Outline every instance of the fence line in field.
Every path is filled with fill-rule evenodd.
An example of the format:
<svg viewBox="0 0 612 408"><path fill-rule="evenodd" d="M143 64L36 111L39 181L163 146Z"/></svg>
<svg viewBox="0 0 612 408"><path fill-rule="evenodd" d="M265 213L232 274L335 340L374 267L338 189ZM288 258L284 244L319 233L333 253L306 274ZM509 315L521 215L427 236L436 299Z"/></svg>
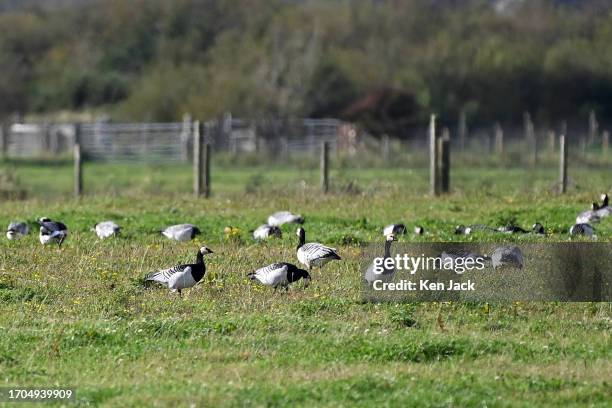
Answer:
<svg viewBox="0 0 612 408"><path fill-rule="evenodd" d="M207 142L218 151L225 151L236 154L265 151L284 153L299 152L318 152L321 142L328 142L332 150L336 149L345 127L354 128L354 126L335 119L299 119L291 121L271 120L253 120L234 118L230 117L204 122L201 130ZM81 124L80 142L82 153L91 159L113 161L187 162L191 160L193 148L194 121L187 117L183 122L157 123L108 123L104 122L86 123ZM0 134L0 154L14 158L67 155L71 153L76 142L73 124L18 124L7 125Z"/></svg>

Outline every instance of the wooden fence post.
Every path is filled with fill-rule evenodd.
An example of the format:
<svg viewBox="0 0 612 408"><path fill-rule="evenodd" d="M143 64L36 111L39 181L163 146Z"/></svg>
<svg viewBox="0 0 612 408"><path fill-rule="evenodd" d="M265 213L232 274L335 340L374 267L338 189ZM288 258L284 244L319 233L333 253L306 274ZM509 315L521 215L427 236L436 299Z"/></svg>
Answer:
<svg viewBox="0 0 612 408"><path fill-rule="evenodd" d="M74 192L75 198L80 198L82 194L83 188L82 165L81 138L81 133L82 131L81 124L78 123L74 125L74 143L73 147L74 163Z"/></svg>
<svg viewBox="0 0 612 408"><path fill-rule="evenodd" d="M501 155L503 155L504 149L504 135L502 127L501 127L500 123L496 123L494 128L495 140L495 150L496 154Z"/></svg>
<svg viewBox="0 0 612 408"><path fill-rule="evenodd" d="M450 190L450 139L448 131L444 131L442 137L438 139L439 171L439 191L443 193L448 193Z"/></svg>
<svg viewBox="0 0 612 408"><path fill-rule="evenodd" d="M7 154L8 152L8 147L10 132L10 125L5 123L0 123L0 157L1 159L5 159L9 156Z"/></svg>
<svg viewBox="0 0 612 408"><path fill-rule="evenodd" d="M203 168L202 145L202 135L200 129L200 121L194 121L193 125L193 184L194 194L196 197L200 197L202 190L202 172Z"/></svg>
<svg viewBox="0 0 612 408"><path fill-rule="evenodd" d="M609 148L609 131L604 131L602 135L602 150L604 157L607 157Z"/></svg>
<svg viewBox="0 0 612 408"><path fill-rule="evenodd" d="M209 199L211 191L211 153L212 149L210 137L209 127L207 123L202 123L202 128L201 132L202 136L206 136L203 140L203 154L204 162L203 166L204 174L204 178L203 182L204 188L204 197Z"/></svg>
<svg viewBox="0 0 612 408"><path fill-rule="evenodd" d="M568 156L568 152L567 137L565 134L561 134L559 139L560 147L560 193L565 193L567 189L568 179L567 170L568 162L567 164Z"/></svg>
<svg viewBox="0 0 612 408"><path fill-rule="evenodd" d="M187 113L183 115L182 127L180 136L181 146L181 154L183 162L189 162L189 142L193 130L193 126L192 119L190 114Z"/></svg>
<svg viewBox="0 0 612 408"><path fill-rule="evenodd" d="M323 193L327 193L329 188L329 142L323 142L321 147L320 168L321 186Z"/></svg>
<svg viewBox="0 0 612 408"><path fill-rule="evenodd" d="M436 132L435 121L436 117L433 113L430 118L429 131L430 162L430 195L439 195L439 186L440 184L438 178L439 174L438 169L438 150Z"/></svg>

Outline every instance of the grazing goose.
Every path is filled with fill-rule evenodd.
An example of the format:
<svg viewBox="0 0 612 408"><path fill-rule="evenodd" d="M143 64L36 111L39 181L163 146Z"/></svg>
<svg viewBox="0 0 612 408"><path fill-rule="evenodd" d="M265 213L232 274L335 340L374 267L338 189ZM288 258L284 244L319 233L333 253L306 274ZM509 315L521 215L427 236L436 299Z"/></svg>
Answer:
<svg viewBox="0 0 612 408"><path fill-rule="evenodd" d="M196 285L203 277L206 271L206 268L204 260L204 255L213 253L213 251L204 246L199 249L197 253L196 262L193 264L184 264L161 270L150 274L145 277L145 281L154 281L162 284L173 291L177 291L181 296L181 289L190 288Z"/></svg>
<svg viewBox="0 0 612 408"><path fill-rule="evenodd" d="M575 223L570 229L570 235L584 235L590 237L594 237L594 235L595 229L590 224L586 223Z"/></svg>
<svg viewBox="0 0 612 408"><path fill-rule="evenodd" d="M119 225L112 221L103 221L95 225L93 229L96 234L100 239L104 239L109 237L118 235L121 229Z"/></svg>
<svg viewBox="0 0 612 408"><path fill-rule="evenodd" d="M414 233L417 235L423 235L424 233L424 228L421 226L416 225L414 229Z"/></svg>
<svg viewBox="0 0 612 408"><path fill-rule="evenodd" d="M276 290L279 286L287 289L290 284L304 278L304 287L308 286L311 280L311 276L308 272L292 264L284 262L279 263L275 263L259 269L254 272L247 275L251 281L256 281L264 285L273 287Z"/></svg>
<svg viewBox="0 0 612 408"><path fill-rule="evenodd" d="M8 226L6 234L7 238L10 240L18 239L24 236L29 234L29 228L26 222L11 222Z"/></svg>
<svg viewBox="0 0 612 408"><path fill-rule="evenodd" d="M375 267L374 262L370 264L365 272L364 277L366 281L369 285L373 285L374 281L380 280L384 282L389 282L393 280L395 273L395 267L386 268L385 261L387 258L391 258L391 254L390 254L392 242L395 240L395 236L393 234L389 234L386 238L383 257L382 265L380 266L384 269L380 272L375 271Z"/></svg>
<svg viewBox="0 0 612 408"><path fill-rule="evenodd" d="M280 238L282 237L282 233L280 228L276 226L272 226L267 224L263 224L253 231L253 238L256 240L265 240L271 237L275 237Z"/></svg>
<svg viewBox="0 0 612 408"><path fill-rule="evenodd" d="M44 245L52 243L57 243L59 248L60 247L68 235L68 229L66 225L61 222L53 221L47 217L43 217L36 222L40 225L39 238L40 242Z"/></svg>
<svg viewBox="0 0 612 408"><path fill-rule="evenodd" d="M592 209L579 213L576 219L576 224L587 224L598 223L601 217L598 213L600 206L596 203L592 203L591 208Z"/></svg>
<svg viewBox="0 0 612 408"><path fill-rule="evenodd" d="M478 225L473 225L467 226L463 225L459 225L455 227L455 234L460 235L468 235L474 232L475 231L481 231L490 230L494 231L496 230L492 228L482 224L476 224Z"/></svg>
<svg viewBox="0 0 612 408"><path fill-rule="evenodd" d="M170 226L161 231L161 234L170 239L175 240L181 242L192 240L196 235L201 234L200 229L194 225L190 224L179 224Z"/></svg>
<svg viewBox="0 0 612 408"><path fill-rule="evenodd" d="M518 226L514 225L509 225L507 226L499 227L495 229L496 231L508 234L522 233L526 233L528 232L524 229Z"/></svg>
<svg viewBox="0 0 612 408"><path fill-rule="evenodd" d="M399 224L391 224L385 227L383 231L383 235L387 237L391 235L401 235L406 234L407 229L405 225L401 223L397 223Z"/></svg>
<svg viewBox="0 0 612 408"><path fill-rule="evenodd" d="M297 215L292 213L288 211L279 211L269 216L267 221L267 225L279 227L287 223L291 223L302 224L304 223L304 219L301 215Z"/></svg>
<svg viewBox="0 0 612 408"><path fill-rule="evenodd" d="M612 207L609 206L609 199L607 194L602 194L601 196L602 204L599 208L596 213L600 218L604 218L609 216L612 215Z"/></svg>
<svg viewBox="0 0 612 408"><path fill-rule="evenodd" d="M545 235L546 233L546 231L542 224L538 222L536 222L532 227L532 232L536 234Z"/></svg>
<svg viewBox="0 0 612 408"><path fill-rule="evenodd" d="M299 238L299 242L297 248L297 257L300 262L310 269L313 266L317 266L321 268L330 261L335 260L341 260L341 257L336 253L336 249L328 247L319 243L305 243L305 230L301 227L297 229L297 234Z"/></svg>
<svg viewBox="0 0 612 408"><path fill-rule="evenodd" d="M515 246L503 246L495 249L490 257L491 259L493 268L496 269L507 265L517 267L518 269L522 269L524 265L522 252L519 247Z"/></svg>

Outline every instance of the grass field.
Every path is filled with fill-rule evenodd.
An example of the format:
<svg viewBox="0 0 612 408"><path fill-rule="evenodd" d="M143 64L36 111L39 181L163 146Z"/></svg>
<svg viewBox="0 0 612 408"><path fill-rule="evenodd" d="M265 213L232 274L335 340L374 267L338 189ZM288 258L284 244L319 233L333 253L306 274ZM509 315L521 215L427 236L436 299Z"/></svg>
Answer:
<svg viewBox="0 0 612 408"><path fill-rule="evenodd" d="M75 387L78 405L88 406L542 406L609 406L612 398L612 306L608 303L519 303L490 305L458 303L378 304L362 302L358 259L362 243L381 239L381 227L397 220L426 227L424 237L402 236L403 241L501 240L538 241L566 241L573 219L603 191L612 191L609 166L571 170L573 183L567 196L553 194L557 169L481 168L477 172L461 165L452 173L454 194L434 201L427 196L426 170L421 167L364 169L335 167L332 172L333 193L324 196L317 192L317 171L310 165L298 170L281 167L214 167L214 197L198 201L190 196L190 168L182 167L88 164L85 169L87 196L79 201L70 198L71 172L69 162L49 168L46 163L12 162L0 164L26 193L26 200L0 202L0 225L15 219L33 220L44 215L67 222L72 232L63 249L41 247L35 234L14 243L0 238L0 381L3 386ZM262 223L271 212L285 208L305 215L307 239L336 245L344 260L327 266L305 291L299 284L282 294L248 283L245 274L275 261L296 262L294 226L283 226L283 239L255 244L247 232ZM180 298L161 288L143 286L141 280L147 272L191 260L203 242L216 252L207 259L208 272L202 283ZM454 236L455 224L483 223L500 225L512 220L527 228L537 220L553 233L547 237L490 235ZM204 231L194 243L171 243L154 232L176 222L194 222ZM102 219L115 219L126 231L120 238L99 242L88 229ZM612 220L608 219L598 227L598 241L612 241ZM231 224L243 232L229 240L222 229Z"/></svg>

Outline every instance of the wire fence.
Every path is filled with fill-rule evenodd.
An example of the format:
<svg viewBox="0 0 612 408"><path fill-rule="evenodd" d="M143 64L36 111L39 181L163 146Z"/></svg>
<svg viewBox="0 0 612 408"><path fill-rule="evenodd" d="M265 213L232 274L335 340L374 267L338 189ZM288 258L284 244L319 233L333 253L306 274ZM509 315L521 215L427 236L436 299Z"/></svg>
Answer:
<svg viewBox="0 0 612 408"><path fill-rule="evenodd" d="M89 160L123 162L185 163L193 161L194 134L203 133L204 143L209 144L215 152L225 152L234 156L251 155L262 158L304 155L317 156L323 142L327 142L331 153L345 153L350 156L358 152L370 152L384 160L392 160L405 154L426 153L429 149L429 131L426 125L412 129L401 139L384 136L376 138L369 135L354 124L335 119L256 119L234 118L228 113L219 118L201 123L186 115L182 122L154 123L115 123L102 121L78 125L67 123L16 123L3 126L0 135L0 156L7 158L61 157L71 155L77 139L83 155ZM558 154L560 134L567 134L571 155L582 155L595 148L607 158L609 147L609 132L594 128L552 130L544 128L537 129L528 121L526 125L503 128L499 125L474 128L462 133L460 128L449 130L442 125L437 128L443 137L450 140L451 149L468 163L490 157L508 162L527 164L538 163L539 158Z"/></svg>
<svg viewBox="0 0 612 408"><path fill-rule="evenodd" d="M85 156L89 159L105 161L186 162L191 160L193 153L193 135L199 124L187 117L181 122L157 123L113 123L103 122L87 123L77 126L73 124L13 124L2 128L2 153L8 158L30 158L48 156L59 156L71 154L73 146L78 141ZM340 147L348 150L357 140L356 126L334 119L262 120L239 119L226 115L222 119L205 122L201 126L205 141L211 145L215 151L230 152L234 154L266 152L273 153L317 152L323 142L329 142L332 151Z"/></svg>

